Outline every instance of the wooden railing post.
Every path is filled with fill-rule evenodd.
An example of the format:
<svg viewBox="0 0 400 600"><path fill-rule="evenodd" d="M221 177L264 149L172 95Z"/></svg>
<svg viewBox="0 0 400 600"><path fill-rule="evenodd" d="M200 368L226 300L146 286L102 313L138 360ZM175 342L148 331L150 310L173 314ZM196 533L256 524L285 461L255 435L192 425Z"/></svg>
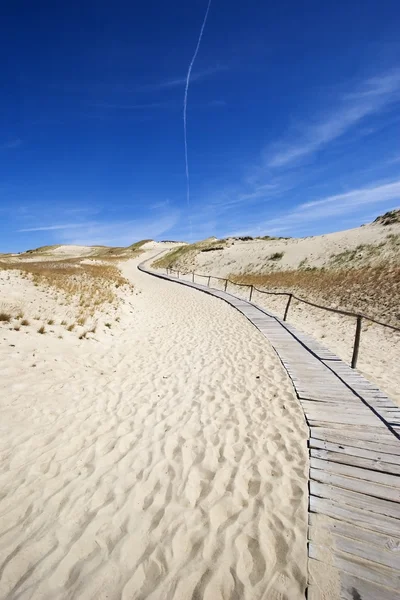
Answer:
<svg viewBox="0 0 400 600"><path fill-rule="evenodd" d="M180 277L180 273L178 269L177 274L179 280Z"/></svg>
<svg viewBox="0 0 400 600"><path fill-rule="evenodd" d="M356 330L352 357L351 366L354 370L356 368L358 357L360 341L361 333L362 319L361 315L358 315L357 318Z"/></svg>
<svg viewBox="0 0 400 600"><path fill-rule="evenodd" d="M227 278L225 281L225 285L224 290L226 293L228 281Z"/></svg>
<svg viewBox="0 0 400 600"><path fill-rule="evenodd" d="M289 309L293 295L294 294L289 294L289 298L286 306L284 315L283 320L284 321L286 321Z"/></svg>
<svg viewBox="0 0 400 600"><path fill-rule="evenodd" d="M210 280L211 276L208 276L208 281L207 286L210 287Z"/></svg>
<svg viewBox="0 0 400 600"><path fill-rule="evenodd" d="M192 282L194 283L195 278L195 274L193 270L192 275Z"/></svg>
<svg viewBox="0 0 400 600"><path fill-rule="evenodd" d="M250 288L249 298L249 302L251 302L252 298L253 290L253 285L251 285Z"/></svg>

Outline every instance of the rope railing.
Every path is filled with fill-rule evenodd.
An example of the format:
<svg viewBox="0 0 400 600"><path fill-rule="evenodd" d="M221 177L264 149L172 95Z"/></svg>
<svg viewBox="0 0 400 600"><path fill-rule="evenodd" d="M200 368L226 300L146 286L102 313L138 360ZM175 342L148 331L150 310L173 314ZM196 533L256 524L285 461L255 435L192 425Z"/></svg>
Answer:
<svg viewBox="0 0 400 600"><path fill-rule="evenodd" d="M234 282L228 278L219 277L212 275L196 273L193 271L186 274L192 276L192 282L195 283L195 277L202 277L207 279L207 286L210 287L210 280L213 279L224 282L224 291L227 291L228 283L241 287L246 287L250 288L248 301L251 302L254 291L264 294L276 296L287 296L288 300L285 307L283 321L287 320L290 306L293 299L306 304L310 306L330 312L356 318L356 327L351 364L352 369L356 368L359 352L363 319L394 331L400 332L400 328L387 323L382 322L367 315L360 313L324 306L297 296L291 292L279 292L264 290L258 288L252 284L246 284ZM178 280L180 279L181 271L170 268L166 268L167 274L177 273Z"/></svg>

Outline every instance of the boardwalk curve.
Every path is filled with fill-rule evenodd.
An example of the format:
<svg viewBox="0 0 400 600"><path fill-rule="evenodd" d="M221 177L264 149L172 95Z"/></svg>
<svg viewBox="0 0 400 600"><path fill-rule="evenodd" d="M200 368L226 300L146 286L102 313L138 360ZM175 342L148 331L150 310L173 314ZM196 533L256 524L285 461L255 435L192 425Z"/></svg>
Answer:
<svg viewBox="0 0 400 600"><path fill-rule="evenodd" d="M306 597L310 600L322 600L332 596L332 588L336 589L336 596L346 600L400 600L400 410L385 394L316 341L254 304L223 291L152 270L145 261L138 266L140 270L153 276L193 288L224 300L244 315L271 343L288 373L304 412L309 431L310 472L309 477L309 531L308 535L309 581Z"/></svg>

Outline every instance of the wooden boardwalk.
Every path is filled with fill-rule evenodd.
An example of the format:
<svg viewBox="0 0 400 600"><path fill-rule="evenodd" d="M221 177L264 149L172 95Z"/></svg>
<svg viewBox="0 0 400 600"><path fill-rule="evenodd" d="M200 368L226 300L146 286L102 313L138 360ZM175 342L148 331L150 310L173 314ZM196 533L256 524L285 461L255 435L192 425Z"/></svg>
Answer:
<svg viewBox="0 0 400 600"><path fill-rule="evenodd" d="M218 297L235 307L270 341L288 373L304 411L309 430L310 473L309 478L309 533L308 537L309 577L307 596L308 600L323 600L332 588L338 590L336 596L346 600L400 600L400 409L375 386L310 337L251 303L225 292L154 271L141 264L139 269L157 277L182 284Z"/></svg>

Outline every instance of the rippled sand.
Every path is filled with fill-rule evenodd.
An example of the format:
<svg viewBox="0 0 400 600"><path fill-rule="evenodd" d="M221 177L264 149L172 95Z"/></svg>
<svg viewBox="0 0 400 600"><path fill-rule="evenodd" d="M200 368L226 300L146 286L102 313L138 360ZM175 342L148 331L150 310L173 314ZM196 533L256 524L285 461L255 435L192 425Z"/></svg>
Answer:
<svg viewBox="0 0 400 600"><path fill-rule="evenodd" d="M125 274L135 283L136 294L126 297L123 315L112 337L70 342L42 336L22 336L11 348L8 337L1 342L0 541L0 598L49 600L72 598L87 599L218 600L296 600L304 597L307 572L307 433L301 408L280 362L264 337L241 315L221 301L189 289L139 273L133 261L124 265Z"/></svg>

